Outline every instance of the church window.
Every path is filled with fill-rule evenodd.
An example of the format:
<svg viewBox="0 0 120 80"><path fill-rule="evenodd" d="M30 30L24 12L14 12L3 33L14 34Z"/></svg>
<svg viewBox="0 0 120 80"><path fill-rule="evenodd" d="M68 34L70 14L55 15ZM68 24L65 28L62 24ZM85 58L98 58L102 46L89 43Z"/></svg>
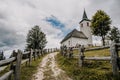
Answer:
<svg viewBox="0 0 120 80"><path fill-rule="evenodd" d="M70 46L70 41L68 43Z"/></svg>
<svg viewBox="0 0 120 80"><path fill-rule="evenodd" d="M89 26L89 23L87 21L87 26Z"/></svg>
<svg viewBox="0 0 120 80"><path fill-rule="evenodd" d="M83 27L83 24L81 24L81 27Z"/></svg>

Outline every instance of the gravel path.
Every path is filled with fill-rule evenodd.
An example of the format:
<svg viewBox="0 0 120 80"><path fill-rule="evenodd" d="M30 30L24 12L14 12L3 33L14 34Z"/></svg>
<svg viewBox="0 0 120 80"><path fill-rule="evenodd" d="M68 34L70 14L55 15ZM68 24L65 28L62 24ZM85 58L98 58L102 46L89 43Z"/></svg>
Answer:
<svg viewBox="0 0 120 80"><path fill-rule="evenodd" d="M34 75L32 80L73 80L69 78L65 73L65 72L58 67L55 60L55 56L57 55L57 52L53 53L52 53L45 56L40 64L38 68L38 72L35 74Z"/></svg>

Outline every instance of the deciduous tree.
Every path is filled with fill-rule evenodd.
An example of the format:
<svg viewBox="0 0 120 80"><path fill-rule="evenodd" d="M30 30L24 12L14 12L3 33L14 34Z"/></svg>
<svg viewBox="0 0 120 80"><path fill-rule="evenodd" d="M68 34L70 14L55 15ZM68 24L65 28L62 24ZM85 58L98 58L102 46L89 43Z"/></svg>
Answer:
<svg viewBox="0 0 120 80"><path fill-rule="evenodd" d="M102 37L103 46L105 46L105 37L110 29L111 20L109 16L110 15L107 15L104 11L100 10L98 10L92 18L91 23L91 27L93 35Z"/></svg>

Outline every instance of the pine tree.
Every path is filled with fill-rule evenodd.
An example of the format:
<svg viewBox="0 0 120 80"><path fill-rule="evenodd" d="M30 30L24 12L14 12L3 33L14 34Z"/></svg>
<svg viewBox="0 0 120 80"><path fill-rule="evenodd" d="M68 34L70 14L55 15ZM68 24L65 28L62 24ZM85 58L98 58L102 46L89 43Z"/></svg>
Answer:
<svg viewBox="0 0 120 80"><path fill-rule="evenodd" d="M27 50L34 49L38 49L43 50L45 47L47 42L46 37L46 36L41 30L39 27L40 26L35 26L30 30L29 31L27 35L27 41L26 39L27 45Z"/></svg>
<svg viewBox="0 0 120 80"><path fill-rule="evenodd" d="M111 41L113 41L117 43L120 42L120 31L117 29L119 28L113 27L110 32L108 36L109 37Z"/></svg>

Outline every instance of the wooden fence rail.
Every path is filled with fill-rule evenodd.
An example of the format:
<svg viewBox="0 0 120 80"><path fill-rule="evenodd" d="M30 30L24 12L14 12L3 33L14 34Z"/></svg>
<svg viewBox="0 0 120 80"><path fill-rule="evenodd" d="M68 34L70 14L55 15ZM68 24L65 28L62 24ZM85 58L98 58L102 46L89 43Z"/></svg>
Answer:
<svg viewBox="0 0 120 80"><path fill-rule="evenodd" d="M20 75L21 71L21 64L26 63L26 65L27 65L31 66L32 60L33 57L35 61L38 57L39 59L41 54L42 55L40 51L40 50L35 49L37 50L32 50L31 48L31 51L23 52L19 50L17 51L15 55L17 56L15 56L5 60L1 60L0 63L0 67L1 67L5 66L10 65L10 70L0 77L0 80L11 80L11 76L13 73L14 77L14 80L21 80L20 77L21 73ZM56 48L52 49L46 49L46 51L44 53L56 52L58 49ZM22 55L23 57L26 56L27 58L26 59L22 59Z"/></svg>
<svg viewBox="0 0 120 80"><path fill-rule="evenodd" d="M79 52L79 54L77 55L73 55L74 58L78 58L79 66L82 67L84 66L83 62L84 64L84 60L90 60L105 61L111 61L113 75L118 78L119 78L119 74L120 64L120 58L118 52L119 50L120 52L120 43L114 43L114 42L109 46L99 47L95 48L85 49L86 50L82 51L82 46L81 46L78 48L77 48ZM84 52L89 51L98 50L102 50L103 49L110 49L110 55L112 56L104 57L86 57L84 56ZM62 55L67 54L67 51L63 48L65 47L61 48L61 54L64 54Z"/></svg>
<svg viewBox="0 0 120 80"><path fill-rule="evenodd" d="M5 60L0 61L0 67L3 66L10 64L10 63L15 61L16 59L17 58L13 57Z"/></svg>
<svg viewBox="0 0 120 80"><path fill-rule="evenodd" d="M9 78L9 76L13 74L13 72L15 71L11 70L10 71L6 73L1 77L0 76L0 80L9 80L7 79L11 80Z"/></svg>

